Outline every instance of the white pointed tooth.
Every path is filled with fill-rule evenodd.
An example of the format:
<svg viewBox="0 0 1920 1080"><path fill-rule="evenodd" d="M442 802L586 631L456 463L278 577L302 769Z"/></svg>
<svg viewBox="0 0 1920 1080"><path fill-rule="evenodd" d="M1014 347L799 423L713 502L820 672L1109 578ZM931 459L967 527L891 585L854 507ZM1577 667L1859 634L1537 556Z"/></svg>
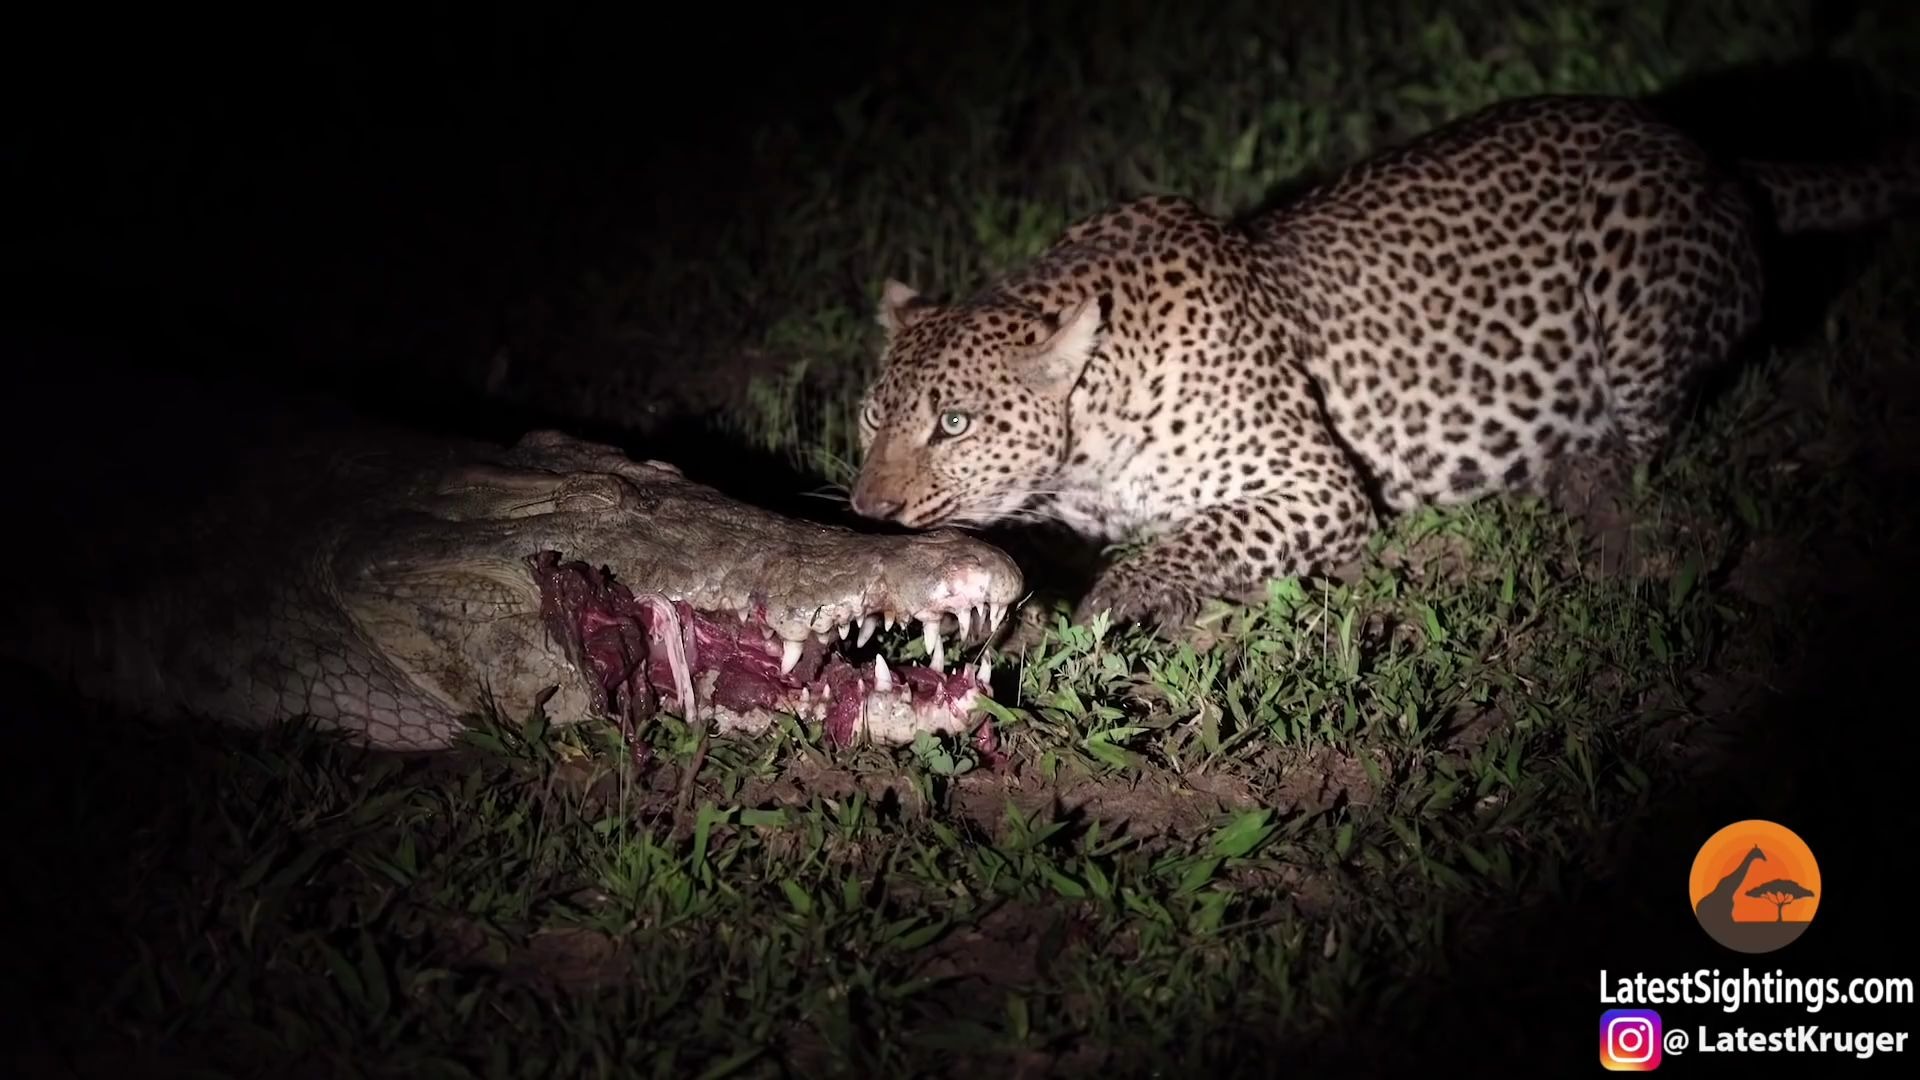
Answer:
<svg viewBox="0 0 1920 1080"><path fill-rule="evenodd" d="M845 641L848 637L852 627L851 621L838 624L838 634L841 640Z"/></svg>
<svg viewBox="0 0 1920 1080"><path fill-rule="evenodd" d="M797 664L803 650L803 642L788 640L784 642L781 662L780 673L784 675L789 674Z"/></svg>
<svg viewBox="0 0 1920 1080"><path fill-rule="evenodd" d="M889 631L893 629L896 620L893 612L889 611L884 614L884 628Z"/></svg>
<svg viewBox="0 0 1920 1080"><path fill-rule="evenodd" d="M931 652L931 665L938 672L944 674L944 641L936 636Z"/></svg>
<svg viewBox="0 0 1920 1080"><path fill-rule="evenodd" d="M879 693L891 692L892 684L891 674L883 657L876 654L875 658L874 677L875 691Z"/></svg>
<svg viewBox="0 0 1920 1080"><path fill-rule="evenodd" d="M923 644L930 655L934 655L941 646L941 635L939 623L935 618L930 616L922 621L922 628Z"/></svg>
<svg viewBox="0 0 1920 1080"><path fill-rule="evenodd" d="M1004 619L1007 611L1003 605L993 602L989 607L989 628L998 628Z"/></svg>
<svg viewBox="0 0 1920 1080"><path fill-rule="evenodd" d="M880 624L880 617L869 614L862 619L860 632L857 642L857 647L864 647L878 629Z"/></svg>
<svg viewBox="0 0 1920 1080"><path fill-rule="evenodd" d="M991 659L983 656L978 664L977 677L978 681L983 685L991 683L992 666Z"/></svg>
<svg viewBox="0 0 1920 1080"><path fill-rule="evenodd" d="M963 642L971 637L972 632L973 610L970 606L961 609L956 613L959 626L959 639Z"/></svg>

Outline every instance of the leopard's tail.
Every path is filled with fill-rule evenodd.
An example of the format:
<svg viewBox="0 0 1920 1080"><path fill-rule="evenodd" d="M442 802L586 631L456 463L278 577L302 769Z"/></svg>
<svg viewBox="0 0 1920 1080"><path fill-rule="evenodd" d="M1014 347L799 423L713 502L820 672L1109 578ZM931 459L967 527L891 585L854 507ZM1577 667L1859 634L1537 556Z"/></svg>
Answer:
<svg viewBox="0 0 1920 1080"><path fill-rule="evenodd" d="M1741 170L1765 202L1774 226L1782 233L1842 231L1871 226L1920 209L1920 142L1907 144L1888 157L1869 162L1838 164L1815 164L1749 160L1741 163Z"/></svg>

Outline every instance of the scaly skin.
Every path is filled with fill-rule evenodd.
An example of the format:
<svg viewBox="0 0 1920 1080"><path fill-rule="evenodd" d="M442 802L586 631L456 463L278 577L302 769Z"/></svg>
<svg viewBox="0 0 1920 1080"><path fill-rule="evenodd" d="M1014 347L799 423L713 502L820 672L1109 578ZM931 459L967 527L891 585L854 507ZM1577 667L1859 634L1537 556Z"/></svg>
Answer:
<svg viewBox="0 0 1920 1080"><path fill-rule="evenodd" d="M963 731L981 680L964 662L958 674L845 665L829 654L881 619L939 626L963 614L976 642L1020 595L1021 573L1002 552L957 533L880 537L786 518L732 500L660 463L634 461L612 448L541 430L508 448L372 428L328 411L224 403L164 386L139 393L129 414L61 428L58 449L36 442L43 459L69 463L23 501L43 508L33 558L7 560L16 581L5 588L30 613L4 651L75 682L85 693L140 710L183 711L246 726L305 716L384 750L444 749L489 698L506 716L522 716L542 700L553 722L679 707L687 688L721 730L761 727L783 711L826 719L832 737L906 743L920 730ZM621 610L604 590L585 608L590 567L642 599ZM166 431L149 437L139 427L164 420ZM602 634L595 653L581 628ZM101 447L124 437L117 456Z"/></svg>

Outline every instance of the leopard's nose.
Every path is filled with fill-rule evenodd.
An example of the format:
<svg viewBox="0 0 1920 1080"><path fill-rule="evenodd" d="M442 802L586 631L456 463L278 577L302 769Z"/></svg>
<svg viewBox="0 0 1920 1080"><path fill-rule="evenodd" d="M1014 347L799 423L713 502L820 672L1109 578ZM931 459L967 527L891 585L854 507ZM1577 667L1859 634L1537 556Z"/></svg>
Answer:
<svg viewBox="0 0 1920 1080"><path fill-rule="evenodd" d="M890 519L901 510L904 504L899 499L877 498L865 492L856 492L851 499L851 505L856 514L869 518L880 520Z"/></svg>

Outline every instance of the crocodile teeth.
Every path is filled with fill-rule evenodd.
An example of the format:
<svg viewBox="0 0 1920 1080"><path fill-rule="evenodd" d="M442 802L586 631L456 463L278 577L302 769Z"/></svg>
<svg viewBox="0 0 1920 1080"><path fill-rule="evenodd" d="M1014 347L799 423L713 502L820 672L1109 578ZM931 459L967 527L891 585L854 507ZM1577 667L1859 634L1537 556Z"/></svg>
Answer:
<svg viewBox="0 0 1920 1080"><path fill-rule="evenodd" d="M786 640L783 647L780 672L783 676L790 673L798 663L803 650L803 643L798 641Z"/></svg>
<svg viewBox="0 0 1920 1080"><path fill-rule="evenodd" d="M1004 606L993 602L989 607L989 628L998 628L1004 620L1006 613Z"/></svg>
<svg viewBox="0 0 1920 1080"><path fill-rule="evenodd" d="M857 647L864 647L879 627L880 621L879 617L874 615L867 615L862 619L860 632L857 642Z"/></svg>
<svg viewBox="0 0 1920 1080"><path fill-rule="evenodd" d="M970 607L960 609L956 614L959 626L959 640L964 641L970 637L972 633L973 609Z"/></svg>
<svg viewBox="0 0 1920 1080"><path fill-rule="evenodd" d="M891 674L882 655L875 655L874 680L875 691L879 693L891 692L892 682Z"/></svg>
<svg viewBox="0 0 1920 1080"><path fill-rule="evenodd" d="M992 664L990 659L983 656L978 664L977 681L983 685L991 684Z"/></svg>
<svg viewBox="0 0 1920 1080"><path fill-rule="evenodd" d="M922 621L922 636L924 647L930 655L941 646L942 637L939 623L929 613L929 617Z"/></svg>
<svg viewBox="0 0 1920 1080"><path fill-rule="evenodd" d="M838 634L842 641L847 640L852 626L851 622L839 623L838 630Z"/></svg>

